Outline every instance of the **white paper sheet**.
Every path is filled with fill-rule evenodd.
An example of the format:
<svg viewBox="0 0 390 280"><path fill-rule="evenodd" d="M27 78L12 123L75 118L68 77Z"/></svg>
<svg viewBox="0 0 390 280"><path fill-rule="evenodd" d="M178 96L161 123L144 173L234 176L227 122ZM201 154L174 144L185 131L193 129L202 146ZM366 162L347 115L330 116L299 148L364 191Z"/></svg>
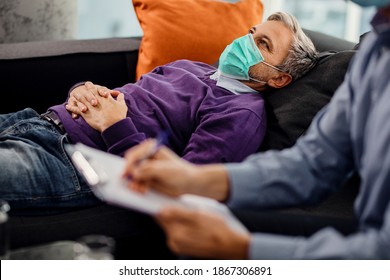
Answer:
<svg viewBox="0 0 390 280"><path fill-rule="evenodd" d="M95 195L106 203L136 210L152 215L154 215L167 205L172 206L201 209L207 211L211 211L223 217L229 224L233 228L240 231L247 232L247 229L233 216L228 208L223 204L213 199L199 196L186 194L176 198L170 197L152 190L150 190L145 193L139 193L130 189L127 185L127 182L121 177L125 163L125 159L87 146L79 143L74 145L66 144L66 150L75 166L85 177Z"/></svg>

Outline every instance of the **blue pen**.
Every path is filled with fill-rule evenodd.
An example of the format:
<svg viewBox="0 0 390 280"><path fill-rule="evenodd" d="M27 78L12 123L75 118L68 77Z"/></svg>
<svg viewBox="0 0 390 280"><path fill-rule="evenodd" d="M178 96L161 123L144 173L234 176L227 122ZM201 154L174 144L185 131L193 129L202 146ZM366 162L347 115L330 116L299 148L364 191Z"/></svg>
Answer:
<svg viewBox="0 0 390 280"><path fill-rule="evenodd" d="M169 135L167 131L160 131L156 138L156 140L154 144L147 154L141 159L140 158L139 163L154 156L157 153L161 146L166 145L168 142Z"/></svg>

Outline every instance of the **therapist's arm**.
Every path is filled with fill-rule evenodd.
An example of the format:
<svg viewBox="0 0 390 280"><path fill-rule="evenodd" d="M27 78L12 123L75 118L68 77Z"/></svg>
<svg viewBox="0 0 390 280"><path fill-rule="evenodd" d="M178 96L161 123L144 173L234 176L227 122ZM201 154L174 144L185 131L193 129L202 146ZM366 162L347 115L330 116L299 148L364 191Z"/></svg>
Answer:
<svg viewBox="0 0 390 280"><path fill-rule="evenodd" d="M178 196L186 193L199 195L216 199L216 200L223 201L227 199L229 194L229 185L227 173L225 167L221 164L197 165L191 163L179 157L172 151L163 145L153 156L146 158L155 145L155 139L148 139L142 143L128 150L125 156L126 160L123 176L129 178L129 187L142 192L148 189L153 189L171 196Z"/></svg>

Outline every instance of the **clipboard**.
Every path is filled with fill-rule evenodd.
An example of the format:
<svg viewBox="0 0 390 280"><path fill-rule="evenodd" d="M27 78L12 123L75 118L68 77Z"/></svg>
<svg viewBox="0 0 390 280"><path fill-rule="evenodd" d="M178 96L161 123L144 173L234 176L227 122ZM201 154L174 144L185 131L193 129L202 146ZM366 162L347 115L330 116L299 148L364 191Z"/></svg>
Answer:
<svg viewBox="0 0 390 280"><path fill-rule="evenodd" d="M65 149L75 167L86 180L95 196L106 203L142 212L153 216L165 207L170 206L181 207L211 211L220 215L227 221L229 225L239 231L249 232L232 214L227 206L213 199L190 194L186 194L179 197L171 197L153 190L148 190L144 193L140 193L131 189L127 186L127 182L121 175L124 169L125 163L125 159L119 156L95 149L80 143L75 144L66 144Z"/></svg>

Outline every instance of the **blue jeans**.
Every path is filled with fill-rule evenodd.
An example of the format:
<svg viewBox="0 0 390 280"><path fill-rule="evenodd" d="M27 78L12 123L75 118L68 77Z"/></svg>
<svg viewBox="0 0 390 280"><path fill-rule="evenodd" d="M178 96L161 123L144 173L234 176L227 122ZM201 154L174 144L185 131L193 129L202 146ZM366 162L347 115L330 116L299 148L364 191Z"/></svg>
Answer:
<svg viewBox="0 0 390 280"><path fill-rule="evenodd" d="M27 109L13 113L0 115L0 199L6 200L11 205L11 212L26 214L47 214L77 207L86 207L101 203L92 193L89 187L72 164L64 149L64 144L68 142L67 137L58 132L55 126L40 117L38 113L31 109Z"/></svg>

